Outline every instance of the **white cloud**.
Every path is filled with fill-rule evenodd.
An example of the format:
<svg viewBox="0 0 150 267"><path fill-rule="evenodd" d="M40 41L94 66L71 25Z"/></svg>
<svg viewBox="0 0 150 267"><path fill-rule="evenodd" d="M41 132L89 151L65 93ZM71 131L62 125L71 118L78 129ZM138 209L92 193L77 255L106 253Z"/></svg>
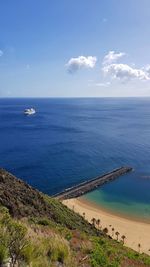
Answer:
<svg viewBox="0 0 150 267"><path fill-rule="evenodd" d="M124 52L115 53L115 51L109 51L107 55L104 57L103 64L104 65L110 64L115 62L119 59L126 55Z"/></svg>
<svg viewBox="0 0 150 267"><path fill-rule="evenodd" d="M102 70L104 74L110 76L110 78L114 78L125 81L136 79L141 80L150 80L150 65L149 65L144 68L136 68L134 63L130 66L131 65L120 63L116 63L116 61L117 61L125 55L125 53L123 52L116 53L113 51L109 51L109 52L104 58L103 62L103 66Z"/></svg>
<svg viewBox="0 0 150 267"><path fill-rule="evenodd" d="M133 79L146 80L150 80L150 76L147 71L142 70L144 69L139 69L128 66L130 65L124 64L109 64L105 66L104 65L103 69L102 69L105 75L110 75L110 77L115 78L122 80L129 80Z"/></svg>
<svg viewBox="0 0 150 267"><path fill-rule="evenodd" d="M144 68L143 69L148 75L150 75L150 65L148 65Z"/></svg>
<svg viewBox="0 0 150 267"><path fill-rule="evenodd" d="M70 59L66 65L67 69L70 73L74 73L80 69L83 68L94 68L97 60L97 58L92 56L86 56L88 57L82 56L78 56L80 57L72 58Z"/></svg>
<svg viewBox="0 0 150 267"><path fill-rule="evenodd" d="M3 52L4 51L0 50L0 58L3 54Z"/></svg>

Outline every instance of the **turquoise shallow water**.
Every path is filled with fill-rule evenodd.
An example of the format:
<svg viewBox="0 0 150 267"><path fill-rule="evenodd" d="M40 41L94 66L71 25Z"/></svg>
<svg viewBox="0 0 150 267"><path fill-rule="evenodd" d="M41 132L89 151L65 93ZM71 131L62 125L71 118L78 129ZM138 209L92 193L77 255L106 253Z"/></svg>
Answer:
<svg viewBox="0 0 150 267"><path fill-rule="evenodd" d="M117 189L117 181L114 181L110 183L112 184L107 184L102 187L95 190L83 196L83 200L86 200L92 204L96 204L97 208L101 208L111 213L125 217L134 220L142 221L148 223L150 223L150 206L149 202L137 201L130 198L131 197L127 198L126 195L119 196L121 194L119 193L118 192L118 196L113 194L110 193L108 189L112 187ZM126 179L126 177L122 178L121 176L119 179ZM119 181L119 185L121 182L123 181ZM134 196L134 191L133 194Z"/></svg>

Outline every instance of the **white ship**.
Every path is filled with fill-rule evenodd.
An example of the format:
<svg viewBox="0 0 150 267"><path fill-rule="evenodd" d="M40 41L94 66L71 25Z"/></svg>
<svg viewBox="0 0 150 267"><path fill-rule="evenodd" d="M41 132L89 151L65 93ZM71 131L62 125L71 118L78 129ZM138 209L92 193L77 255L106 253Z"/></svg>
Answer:
<svg viewBox="0 0 150 267"><path fill-rule="evenodd" d="M35 109L33 108L27 108L29 109L25 109L24 112L25 115L32 115L36 113Z"/></svg>

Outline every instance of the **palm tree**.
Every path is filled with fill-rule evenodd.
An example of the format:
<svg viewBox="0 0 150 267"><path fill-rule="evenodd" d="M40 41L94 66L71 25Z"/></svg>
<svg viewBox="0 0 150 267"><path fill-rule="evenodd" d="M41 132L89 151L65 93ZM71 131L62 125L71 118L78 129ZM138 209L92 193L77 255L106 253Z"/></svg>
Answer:
<svg viewBox="0 0 150 267"><path fill-rule="evenodd" d="M123 235L121 236L123 243L124 244L126 237L127 236Z"/></svg>
<svg viewBox="0 0 150 267"><path fill-rule="evenodd" d="M114 235L114 230L116 229L112 228L112 238Z"/></svg>
<svg viewBox="0 0 150 267"><path fill-rule="evenodd" d="M120 234L118 231L114 234L117 236L117 240L118 242L118 238Z"/></svg>
<svg viewBox="0 0 150 267"><path fill-rule="evenodd" d="M99 229L100 226L100 221L101 223L100 219L99 220L98 218L96 223Z"/></svg>
<svg viewBox="0 0 150 267"><path fill-rule="evenodd" d="M138 245L139 253L140 253L141 246L140 242Z"/></svg>
<svg viewBox="0 0 150 267"><path fill-rule="evenodd" d="M91 219L92 224L95 226L96 220L94 217Z"/></svg>
<svg viewBox="0 0 150 267"><path fill-rule="evenodd" d="M107 234L108 234L108 228L106 226L103 230L104 233Z"/></svg>

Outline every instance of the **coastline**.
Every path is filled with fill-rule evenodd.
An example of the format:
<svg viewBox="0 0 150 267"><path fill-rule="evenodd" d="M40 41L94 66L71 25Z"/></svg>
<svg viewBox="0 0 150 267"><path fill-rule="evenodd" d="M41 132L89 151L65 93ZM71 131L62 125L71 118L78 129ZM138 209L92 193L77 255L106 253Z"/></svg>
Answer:
<svg viewBox="0 0 150 267"><path fill-rule="evenodd" d="M82 216L85 214L85 219L89 221L91 224L91 219L93 218L100 219L100 225L103 230L106 226L108 230L108 234L113 237L112 238L116 239L116 235L112 233L112 228L114 228L114 232L118 231L120 233L119 237L119 241L122 235L126 236L125 242L125 246L129 247L135 250L135 251L139 251L138 244L142 245L141 246L140 252L143 252L149 255L150 255L150 241L149 243L150 237L150 224L148 223L123 217L123 216L106 211L105 209L100 207L99 205L95 205L94 203L84 199L81 197L78 198L75 198L69 199L62 201L64 205L78 213Z"/></svg>
<svg viewBox="0 0 150 267"><path fill-rule="evenodd" d="M128 214L128 215L123 212L122 213L118 211L115 211L110 208L110 209L103 206L104 205L98 204L95 202L91 200L89 200L83 196L81 198L80 196L80 201L81 201L87 205L92 206L92 207L105 212L105 213L110 214L114 216L120 217L126 219L130 221L138 222L146 224L150 224L150 220L148 217L148 219L137 216L134 214L135 215Z"/></svg>

